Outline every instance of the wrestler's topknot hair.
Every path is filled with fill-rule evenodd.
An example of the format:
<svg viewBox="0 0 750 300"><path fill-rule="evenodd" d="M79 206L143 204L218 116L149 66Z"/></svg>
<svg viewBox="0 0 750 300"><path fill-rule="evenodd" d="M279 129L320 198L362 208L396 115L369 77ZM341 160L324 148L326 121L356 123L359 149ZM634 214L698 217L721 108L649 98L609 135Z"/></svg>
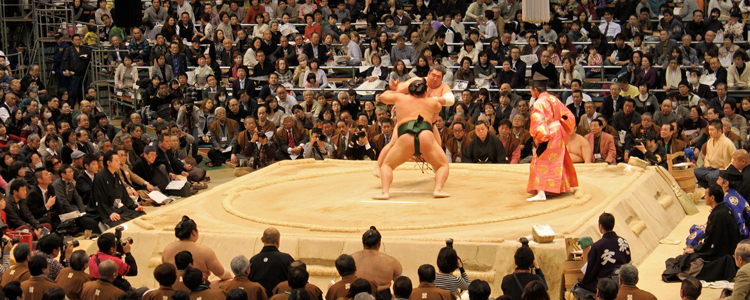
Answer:
<svg viewBox="0 0 750 300"><path fill-rule="evenodd" d="M408 90L410 94L411 95L415 96L419 96L424 95L425 91L426 93L427 87L426 81L427 80L424 79L420 80L416 80L409 85Z"/></svg>
<svg viewBox="0 0 750 300"><path fill-rule="evenodd" d="M375 226L371 226L369 230L364 233L362 238L363 246L368 249L376 248L380 242L381 240L381 235ZM413 84L410 84L410 93L411 91L411 86L415 83L411 83Z"/></svg>

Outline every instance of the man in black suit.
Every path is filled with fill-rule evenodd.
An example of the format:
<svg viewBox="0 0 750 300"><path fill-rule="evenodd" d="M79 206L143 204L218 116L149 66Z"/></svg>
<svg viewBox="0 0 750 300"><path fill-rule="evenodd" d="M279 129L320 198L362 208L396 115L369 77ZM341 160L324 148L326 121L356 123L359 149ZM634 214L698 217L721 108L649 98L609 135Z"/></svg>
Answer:
<svg viewBox="0 0 750 300"><path fill-rule="evenodd" d="M54 190L51 186L52 181L50 173L43 169L37 169L34 174L37 184L32 186L27 198L28 207L35 219L36 219L41 223L49 223L54 224L52 221L53 218L51 209L56 202L56 198Z"/></svg>
<svg viewBox="0 0 750 300"><path fill-rule="evenodd" d="M575 116L576 123L578 121L583 114L585 114L585 111L583 103L583 95L581 91L577 90L578 91L573 91L572 94L573 103L569 104L567 107Z"/></svg>
<svg viewBox="0 0 750 300"><path fill-rule="evenodd" d="M36 220L28 208L26 200L27 192L27 185L21 180L13 180L10 185L10 190L11 196L6 198L9 199L5 205L4 210L6 215L6 219L8 227L15 230L27 229L31 231L35 239L38 239L41 233L43 227L52 230L50 224L46 223L43 224Z"/></svg>
<svg viewBox="0 0 750 300"><path fill-rule="evenodd" d="M436 38L435 43L431 44L429 47L434 56L449 57L450 53L448 50L448 46L445 41L446 37L445 32L436 32ZM416 38L419 39L419 33L417 32L412 32L412 37L416 34Z"/></svg>
<svg viewBox="0 0 750 300"><path fill-rule="evenodd" d="M610 86L610 96L604 98L603 102L599 110L599 114L603 115L606 121L611 124L614 113L621 111L626 98L619 95L621 90L619 84L614 84Z"/></svg>
<svg viewBox="0 0 750 300"><path fill-rule="evenodd" d="M709 65L711 69L707 70L707 75L714 75L716 79L712 85L714 87L718 89L719 84L722 83L727 84L727 78L728 74L726 69L722 66L717 56L710 59Z"/></svg>
<svg viewBox="0 0 750 300"><path fill-rule="evenodd" d="M189 176L188 172L193 166L189 164L184 164L177 158L173 155L173 151L171 151L171 140L169 135L163 134L158 137L158 147L156 147L156 159L155 159L152 167L168 177L169 180L176 180L176 175L181 175L187 177ZM167 186L165 185L164 187L160 187L161 190Z"/></svg>
<svg viewBox="0 0 750 300"><path fill-rule="evenodd" d="M264 54L268 57L273 53L275 52L278 46L277 45L273 40L273 35L271 31L270 30L266 30L263 34L263 38L261 42L261 49Z"/></svg>
<svg viewBox="0 0 750 300"><path fill-rule="evenodd" d="M717 97L712 98L709 103L709 107L714 109L714 111L719 113L720 117L723 117L723 108L724 104L728 101L732 101L733 103L737 103L736 99L727 95L727 85L724 83L720 83L716 85L716 93Z"/></svg>
<svg viewBox="0 0 750 300"><path fill-rule="evenodd" d="M30 67L28 73L22 78L21 83L21 91L26 94L28 88L32 82L35 82L38 88L39 94L44 95L47 93L46 87L39 77L40 75L40 66L35 64Z"/></svg>
<svg viewBox="0 0 750 300"><path fill-rule="evenodd" d="M218 100L216 96L221 93L227 94L227 89L218 84L217 78L213 75L209 75L207 78L207 82L208 84L202 92L202 99L206 99L209 98L214 100ZM222 103L224 102L219 102Z"/></svg>
<svg viewBox="0 0 750 300"><path fill-rule="evenodd" d="M76 179L76 189L86 207L87 214L96 213L96 200L92 200L92 193L93 179L95 175L99 171L98 160L98 156L90 154L84 157L84 171L79 173Z"/></svg>
<svg viewBox="0 0 750 300"><path fill-rule="evenodd" d="M111 66L115 66L123 62L125 56L129 55L127 47L121 42L119 36L113 36L111 39L111 45L108 49L107 56L107 64Z"/></svg>
<svg viewBox="0 0 750 300"><path fill-rule="evenodd" d="M701 70L695 69L690 71L688 80L691 84L690 86L692 92L700 97L700 98L709 99L713 98L713 94L710 87L706 85L699 82L699 79L702 74Z"/></svg>
<svg viewBox="0 0 750 300"><path fill-rule="evenodd" d="M72 38L73 46L66 48L61 65L64 71L63 75L70 78L68 87L70 98L76 101L83 100L83 94L81 89L83 80L88 69L88 65L91 59L91 50L86 46L82 45L82 38L79 34L75 34Z"/></svg>
<svg viewBox="0 0 750 300"><path fill-rule="evenodd" d="M511 69L515 71L517 75L518 81L518 87L525 87L526 85L525 81L526 73L526 63L520 59L520 50L517 46L513 46L510 50L510 57Z"/></svg>
<svg viewBox="0 0 750 300"><path fill-rule="evenodd" d="M271 96L276 96L276 89L280 86L278 82L278 74L274 73L273 73L269 75L269 77L268 84L263 86L259 94L258 98L261 102L265 102L266 97Z"/></svg>
<svg viewBox="0 0 750 300"><path fill-rule="evenodd" d="M304 46L304 54L307 54L308 59L317 58L319 62L324 62L328 61L328 57L326 53L327 47L320 43L320 35L315 32L311 34L310 43Z"/></svg>
<svg viewBox="0 0 750 300"><path fill-rule="evenodd" d="M238 78L234 81L232 85L233 91L233 95L238 95L240 91L244 91L247 94L254 98L255 92L255 85L254 81L250 80L247 76L248 71L246 66L240 66L237 71Z"/></svg>
<svg viewBox="0 0 750 300"><path fill-rule="evenodd" d="M188 66L185 54L179 51L179 45L176 43L171 43L169 50L169 54L166 55L166 62L172 69L174 75L185 73L187 72L187 68Z"/></svg>
<svg viewBox="0 0 750 300"><path fill-rule="evenodd" d="M271 58L272 62L276 62L279 58L285 58L287 62L287 66L294 66L298 65L297 59L297 55L294 46L289 44L288 39L285 35L280 38L280 44L278 48L271 54Z"/></svg>
<svg viewBox="0 0 750 300"><path fill-rule="evenodd" d="M549 58L550 60L551 55L548 51L544 51L541 56L541 60L532 65L532 77L537 73L541 74L548 78L548 87L552 88L556 88L559 83L558 73L556 69L554 64L550 63Z"/></svg>

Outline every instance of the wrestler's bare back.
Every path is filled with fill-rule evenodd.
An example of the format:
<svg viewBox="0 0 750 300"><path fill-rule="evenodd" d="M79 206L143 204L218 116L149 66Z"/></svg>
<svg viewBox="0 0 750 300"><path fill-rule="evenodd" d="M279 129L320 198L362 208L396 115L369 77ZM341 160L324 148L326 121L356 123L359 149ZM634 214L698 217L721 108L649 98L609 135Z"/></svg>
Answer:
<svg viewBox="0 0 750 300"><path fill-rule="evenodd" d="M207 278L213 273L216 277L226 276L224 269L213 250L207 247L191 241L176 241L167 245L162 252L162 262L175 264L175 255L182 251L187 251L191 253L193 258L193 267L199 269L204 273L204 277Z"/></svg>

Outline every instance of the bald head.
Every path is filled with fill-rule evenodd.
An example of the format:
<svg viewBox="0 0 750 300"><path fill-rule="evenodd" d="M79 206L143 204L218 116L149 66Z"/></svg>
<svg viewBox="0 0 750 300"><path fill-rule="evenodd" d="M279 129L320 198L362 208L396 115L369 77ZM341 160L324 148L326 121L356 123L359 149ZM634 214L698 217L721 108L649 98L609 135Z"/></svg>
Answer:
<svg viewBox="0 0 750 300"><path fill-rule="evenodd" d="M106 279L110 280L110 281L115 279L117 272L118 268L116 263L112 260L105 260L99 264L99 271L100 277Z"/></svg>
<svg viewBox="0 0 750 300"><path fill-rule="evenodd" d="M339 40L342 43L340 44L347 45L350 40L349 36L346 34L341 34Z"/></svg>
<svg viewBox="0 0 750 300"><path fill-rule="evenodd" d="M733 165L740 171L742 171L749 163L750 165L750 156L746 150L742 149L736 151L733 155L732 160L732 165Z"/></svg>
<svg viewBox="0 0 750 300"><path fill-rule="evenodd" d="M274 245L278 247L279 244L280 234L278 230L272 227L267 229L266 229L263 234L262 241L265 245Z"/></svg>

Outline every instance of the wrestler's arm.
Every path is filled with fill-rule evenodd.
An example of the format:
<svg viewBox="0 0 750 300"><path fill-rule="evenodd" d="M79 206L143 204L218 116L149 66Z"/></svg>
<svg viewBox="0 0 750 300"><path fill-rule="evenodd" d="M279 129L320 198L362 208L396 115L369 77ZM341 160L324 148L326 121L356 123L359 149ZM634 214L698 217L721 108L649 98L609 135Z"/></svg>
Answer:
<svg viewBox="0 0 750 300"><path fill-rule="evenodd" d="M584 143L579 143L581 144L583 159L584 159L584 163L591 163L591 159L593 156L593 151L591 147L588 142L582 142Z"/></svg>
<svg viewBox="0 0 750 300"><path fill-rule="evenodd" d="M390 105L394 105L399 94L398 92L392 91L385 91L380 97L380 101L385 104Z"/></svg>
<svg viewBox="0 0 750 300"><path fill-rule="evenodd" d="M209 271L213 273L216 276L220 278L220 280L227 280L232 278L231 274L228 270L223 267L218 258L213 250L207 249L209 250L205 253L208 257L206 265Z"/></svg>

